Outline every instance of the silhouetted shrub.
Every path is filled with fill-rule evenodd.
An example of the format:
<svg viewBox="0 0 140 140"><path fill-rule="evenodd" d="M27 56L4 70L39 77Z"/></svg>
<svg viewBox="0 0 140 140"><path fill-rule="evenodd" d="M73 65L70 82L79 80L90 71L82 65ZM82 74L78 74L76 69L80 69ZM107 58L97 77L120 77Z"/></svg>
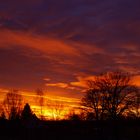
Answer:
<svg viewBox="0 0 140 140"><path fill-rule="evenodd" d="M25 105L23 110L21 114L21 119L24 120L31 120L33 118L33 114L31 110L30 106L27 102L26 105Z"/></svg>

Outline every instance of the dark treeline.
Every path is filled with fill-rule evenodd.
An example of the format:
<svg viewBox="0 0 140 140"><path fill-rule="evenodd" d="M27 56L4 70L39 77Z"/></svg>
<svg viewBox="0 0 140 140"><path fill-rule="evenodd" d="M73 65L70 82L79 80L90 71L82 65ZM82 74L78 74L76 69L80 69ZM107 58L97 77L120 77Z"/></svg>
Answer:
<svg viewBox="0 0 140 140"><path fill-rule="evenodd" d="M92 139L99 140L128 140L139 139L140 137L140 121L132 120L121 120L113 121L115 120L109 121L59 121L45 121L35 120L32 122L28 121L29 125L28 126L26 121L15 120L17 121L11 120L6 120L4 121L0 121L0 139L5 140L33 140L42 140L46 139L50 140L54 140L63 139L61 140L70 139L75 139L88 140Z"/></svg>
<svg viewBox="0 0 140 140"><path fill-rule="evenodd" d="M69 114L66 120L53 121L45 120L44 121L42 113L43 103L43 93L41 90L37 90L37 94L39 98L40 108L40 117L38 118L35 114L30 107L29 103L23 104L23 97L15 90L8 92L2 104L1 110L0 123L0 139L7 139L5 140L14 139L12 140L18 139L22 140L31 139L38 139L42 140L47 139L53 140L54 139L80 139L115 140L123 140L127 139L128 140L140 138L140 97L139 88L132 84L130 75L128 73L118 72L110 72L96 77L92 80L87 81L87 88L83 97L81 101L81 113L77 114L73 112L74 113Z"/></svg>
<svg viewBox="0 0 140 140"><path fill-rule="evenodd" d="M130 119L139 119L140 117L140 91L139 87L138 87L132 83L131 77L128 73L118 72L109 72L98 76L97 76L92 80L88 80L87 83L88 87L84 96L82 99L81 104L83 106L83 110L79 116L74 115L73 118L78 119L78 118L82 120L97 120L95 121L102 120L111 120Z"/></svg>

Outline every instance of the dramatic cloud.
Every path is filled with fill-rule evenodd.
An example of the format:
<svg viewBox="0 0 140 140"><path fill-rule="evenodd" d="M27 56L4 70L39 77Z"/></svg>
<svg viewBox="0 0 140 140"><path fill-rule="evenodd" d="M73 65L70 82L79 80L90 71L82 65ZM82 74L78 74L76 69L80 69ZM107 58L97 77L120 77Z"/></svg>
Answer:
<svg viewBox="0 0 140 140"><path fill-rule="evenodd" d="M95 78L95 76L77 76L77 81L69 83L72 85L78 87L87 88L87 81L90 80L94 80Z"/></svg>
<svg viewBox="0 0 140 140"><path fill-rule="evenodd" d="M68 86L68 84L64 83L54 83L52 84L46 84L46 86L57 87L63 88L67 88Z"/></svg>
<svg viewBox="0 0 140 140"><path fill-rule="evenodd" d="M138 0L70 0L26 0L22 1L16 0L1 0L0 9L0 88L16 88L21 89L34 90L39 87L47 88L49 94L76 97L81 97L81 89L85 88L85 80L95 77L90 75L96 75L103 72L115 70L121 70L129 72L135 75L136 80L139 86L140 64L140 38L139 40L140 32L140 7L139 9L140 1Z"/></svg>

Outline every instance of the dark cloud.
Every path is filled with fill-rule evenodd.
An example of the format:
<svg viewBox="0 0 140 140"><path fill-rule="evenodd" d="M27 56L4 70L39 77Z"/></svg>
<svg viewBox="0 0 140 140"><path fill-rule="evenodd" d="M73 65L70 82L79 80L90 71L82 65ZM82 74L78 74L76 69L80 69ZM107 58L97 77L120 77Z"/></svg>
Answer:
<svg viewBox="0 0 140 140"><path fill-rule="evenodd" d="M0 65L1 85L9 87L18 85L20 87L25 86L35 88L37 85L42 86L44 83L43 78L47 77L51 79L49 82L56 83L68 83L74 81L75 77L75 74L85 73L89 75L98 73L109 70L120 69L139 74L140 52L140 42L139 38L140 34L140 1L138 0L63 0L26 0L22 1L16 0L1 0L0 9Z"/></svg>

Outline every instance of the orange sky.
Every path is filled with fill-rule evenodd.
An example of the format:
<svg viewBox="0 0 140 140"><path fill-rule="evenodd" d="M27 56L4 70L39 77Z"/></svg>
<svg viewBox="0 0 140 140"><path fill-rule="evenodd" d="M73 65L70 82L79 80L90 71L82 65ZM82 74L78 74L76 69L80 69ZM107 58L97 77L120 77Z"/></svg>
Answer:
<svg viewBox="0 0 140 140"><path fill-rule="evenodd" d="M45 90L46 94L45 98L55 102L56 100L62 104L64 104L65 108L62 116L68 113L68 107L70 111L74 107L79 107L80 100L83 95L82 91L86 88L86 80L94 79L94 74L98 70L93 71L93 76L92 73L92 69L88 66L91 62L90 58L86 57L86 55L91 55L97 53L100 55L106 55L109 53L102 49L95 46L91 46L86 44L78 43L72 42L74 41L67 42L63 40L42 35L35 35L31 32L16 31L12 31L8 29L2 29L0 33L0 48L1 50L4 46L4 50L10 55L7 54L3 57L7 59L4 69L8 68L7 73L3 72L4 74L0 83L1 88L1 92L5 92L0 95L2 100L5 93L8 89L15 88L25 92L21 93L25 96L25 102L29 102L31 105L33 110L35 111L39 109L35 100L35 95L34 91L39 87L43 88ZM127 71L134 74L133 82L140 87L140 76L137 69L129 66L124 66L119 66L121 70ZM45 108L44 115L49 114L50 117L54 117L52 112L53 108L49 111L46 106ZM118 63L124 64L128 61L120 59L116 55L115 60ZM137 48L128 45L128 49L133 49L137 53ZM12 54L16 50L18 50L17 53ZM20 46L18 47L8 47L10 46ZM16 56L18 52L21 56ZM10 58L8 60L6 56ZM3 84L2 79L4 82Z"/></svg>
<svg viewBox="0 0 140 140"><path fill-rule="evenodd" d="M81 108L80 102L81 102L80 98L66 97L65 98L63 92L62 94L57 91L55 92L50 93L46 91L44 91L44 95L43 97L44 99L43 114L46 118L47 119L61 119L66 118L68 114L75 112L79 113L79 108ZM40 107L38 101L38 97L35 92L25 91L19 91L19 92L23 97L24 101L24 105L25 103L29 103L31 105L32 111L38 115L39 118L40 116ZM86 77L80 77L76 78L80 81L74 82L72 82L71 85L74 85L81 88L82 89L86 88L86 80L93 80L94 78L94 76L88 76ZM0 89L0 99L1 103L2 103L5 96L8 91L7 89ZM138 86L140 86L140 76L134 76L132 79L132 83ZM54 87L56 86L59 86L63 88L67 88L68 85L64 83L59 83L55 84L48 85ZM83 95L82 91L81 92Z"/></svg>
<svg viewBox="0 0 140 140"><path fill-rule="evenodd" d="M47 119L61 119L66 118L66 116L70 113L74 113L70 111L72 111L77 112L79 107L80 107L80 99L74 98L71 97L71 98L59 96L57 96L56 97L55 92L53 96L52 93L48 93L44 92L44 96L43 97L44 101L43 106L43 116ZM19 94L21 94L23 98L23 105L27 103L29 103L31 106L33 112L39 117L40 117L40 105L38 99L39 99L39 95L38 97L35 92L23 91L19 91ZM9 91L5 89L0 89L0 103L2 103L6 95Z"/></svg>
<svg viewBox="0 0 140 140"><path fill-rule="evenodd" d="M140 86L140 28L140 22L139 20L140 16L139 0L132 1L128 0L113 0L115 1L108 0L104 1L94 0L95 1L87 0L46 0L48 1L40 0L26 0L22 1L16 0L11 1L7 0L1 0L0 13L0 89L5 90L16 89L27 92L28 95L32 96L34 92L37 88L41 88L45 90L45 93L53 98L57 96L68 98L67 101L74 100L73 104L83 96L83 91L85 87L85 80L91 79L98 74L109 71L119 70L131 73L134 77L133 81L136 85ZM3 94L0 94L0 100L2 100Z"/></svg>

